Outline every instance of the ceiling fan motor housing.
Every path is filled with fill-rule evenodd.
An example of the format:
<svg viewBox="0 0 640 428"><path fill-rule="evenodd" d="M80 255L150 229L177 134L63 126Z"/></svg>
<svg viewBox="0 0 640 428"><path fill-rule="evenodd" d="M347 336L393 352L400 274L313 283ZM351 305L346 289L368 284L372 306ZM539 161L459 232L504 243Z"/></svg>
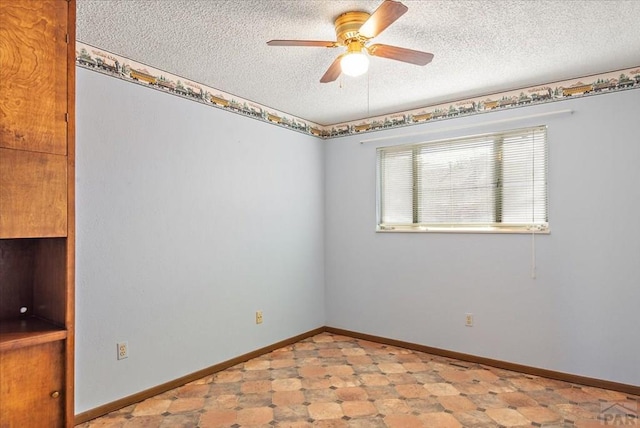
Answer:
<svg viewBox="0 0 640 428"><path fill-rule="evenodd" d="M347 45L354 39L363 42L368 40L359 34L359 30L366 21L370 17L369 13L357 11L351 11L340 15L335 20L335 28L337 39L340 44Z"/></svg>

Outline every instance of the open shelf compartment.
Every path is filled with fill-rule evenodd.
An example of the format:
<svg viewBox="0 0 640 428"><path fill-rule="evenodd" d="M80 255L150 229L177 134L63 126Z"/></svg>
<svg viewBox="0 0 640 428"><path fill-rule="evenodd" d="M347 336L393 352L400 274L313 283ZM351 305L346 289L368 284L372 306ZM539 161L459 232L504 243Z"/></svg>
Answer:
<svg viewBox="0 0 640 428"><path fill-rule="evenodd" d="M0 239L0 350L13 349L67 338L65 310L67 302L66 271L66 238L31 238L27 239Z"/></svg>

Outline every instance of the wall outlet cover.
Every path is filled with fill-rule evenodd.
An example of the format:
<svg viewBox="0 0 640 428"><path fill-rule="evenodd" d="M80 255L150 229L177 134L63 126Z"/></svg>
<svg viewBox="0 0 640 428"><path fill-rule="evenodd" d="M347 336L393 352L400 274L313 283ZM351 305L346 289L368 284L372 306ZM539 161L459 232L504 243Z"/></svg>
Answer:
<svg viewBox="0 0 640 428"><path fill-rule="evenodd" d="M465 325L468 327L472 327L473 325L473 314L469 313L465 314Z"/></svg>
<svg viewBox="0 0 640 428"><path fill-rule="evenodd" d="M117 359L120 360L128 358L128 342L121 342L117 343Z"/></svg>

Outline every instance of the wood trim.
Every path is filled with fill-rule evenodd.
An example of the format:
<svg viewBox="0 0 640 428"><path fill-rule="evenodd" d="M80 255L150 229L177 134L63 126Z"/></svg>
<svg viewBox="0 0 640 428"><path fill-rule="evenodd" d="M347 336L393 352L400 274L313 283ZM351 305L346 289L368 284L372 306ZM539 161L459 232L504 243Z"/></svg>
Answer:
<svg viewBox="0 0 640 428"><path fill-rule="evenodd" d="M76 152L75 135L75 114L76 71L75 62L76 28L76 0L68 0L67 23L67 225L66 258L66 313L65 326L67 331L65 359L65 399L64 418L66 427L72 427L75 423L75 410L74 406L75 396L75 156Z"/></svg>
<svg viewBox="0 0 640 428"><path fill-rule="evenodd" d="M75 416L75 424L77 425L98 417L120 409L181 386L185 384L226 369L233 366L268 353L280 348L293 344L312 336L325 332L325 327L320 327L312 330L242 355L162 384L123 398L86 411Z"/></svg>
<svg viewBox="0 0 640 428"><path fill-rule="evenodd" d="M326 332L403 348L436 355L485 365L502 369L543 377L594 387L617 391L633 395L640 395L640 386L626 384L556 371L519 364L447 350L428 346L356 332L332 327L325 327Z"/></svg>

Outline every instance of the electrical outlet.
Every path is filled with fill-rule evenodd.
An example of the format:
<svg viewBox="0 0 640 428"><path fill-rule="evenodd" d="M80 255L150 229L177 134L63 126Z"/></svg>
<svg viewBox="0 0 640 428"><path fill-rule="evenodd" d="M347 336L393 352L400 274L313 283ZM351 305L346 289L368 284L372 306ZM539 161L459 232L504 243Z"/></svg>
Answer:
<svg viewBox="0 0 640 428"><path fill-rule="evenodd" d="M263 322L263 314L261 310L257 311L256 310L255 319L256 324L262 324Z"/></svg>
<svg viewBox="0 0 640 428"><path fill-rule="evenodd" d="M472 327L473 325L473 314L469 313L468 312L465 316L465 325L468 327Z"/></svg>
<svg viewBox="0 0 640 428"><path fill-rule="evenodd" d="M117 343L117 359L120 360L128 358L128 342L121 342Z"/></svg>

